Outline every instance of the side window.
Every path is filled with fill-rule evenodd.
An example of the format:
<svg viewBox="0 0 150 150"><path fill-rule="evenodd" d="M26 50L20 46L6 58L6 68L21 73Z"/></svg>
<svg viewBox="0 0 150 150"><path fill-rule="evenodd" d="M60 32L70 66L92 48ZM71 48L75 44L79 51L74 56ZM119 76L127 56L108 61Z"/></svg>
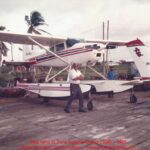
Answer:
<svg viewBox="0 0 150 150"><path fill-rule="evenodd" d="M63 43L56 45L56 51L59 51L64 50L65 46L64 48L64 43Z"/></svg>
<svg viewBox="0 0 150 150"><path fill-rule="evenodd" d="M54 52L54 46L52 47L50 47L49 50Z"/></svg>

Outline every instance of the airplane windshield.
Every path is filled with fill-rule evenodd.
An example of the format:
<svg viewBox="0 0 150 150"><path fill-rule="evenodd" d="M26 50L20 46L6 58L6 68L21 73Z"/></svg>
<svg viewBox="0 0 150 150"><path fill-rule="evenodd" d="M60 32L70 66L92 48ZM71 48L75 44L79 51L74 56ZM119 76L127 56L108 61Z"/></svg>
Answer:
<svg viewBox="0 0 150 150"><path fill-rule="evenodd" d="M66 40L67 48L71 47L75 44L80 42L80 40L74 39L70 39L70 38Z"/></svg>

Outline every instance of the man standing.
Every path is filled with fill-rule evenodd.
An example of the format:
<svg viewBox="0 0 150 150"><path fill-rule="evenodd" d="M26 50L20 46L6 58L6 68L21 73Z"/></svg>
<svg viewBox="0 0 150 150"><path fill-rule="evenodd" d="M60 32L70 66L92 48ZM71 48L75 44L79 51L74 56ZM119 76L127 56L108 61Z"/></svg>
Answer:
<svg viewBox="0 0 150 150"><path fill-rule="evenodd" d="M83 108L83 96L79 83L80 85L80 80L83 80L84 78L84 77L80 71L79 69L78 71L78 65L74 63L71 68L68 74L68 78L70 83L70 89L71 95L67 102L67 104L64 110L66 113L70 113L70 109L72 101L76 98L80 99L79 100L79 110L77 111L82 112L86 112Z"/></svg>
<svg viewBox="0 0 150 150"><path fill-rule="evenodd" d="M111 68L110 66L110 69L108 73L107 74L107 78L110 80L115 80L115 73L112 66Z"/></svg>

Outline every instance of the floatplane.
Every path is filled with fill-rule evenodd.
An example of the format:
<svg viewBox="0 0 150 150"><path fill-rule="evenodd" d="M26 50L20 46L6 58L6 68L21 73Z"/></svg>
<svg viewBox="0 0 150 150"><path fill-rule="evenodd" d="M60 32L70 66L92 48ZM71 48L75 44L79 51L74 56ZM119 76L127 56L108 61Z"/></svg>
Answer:
<svg viewBox="0 0 150 150"><path fill-rule="evenodd" d="M27 65L42 66L49 66L51 67L46 77L45 81L48 82L50 81L64 71L69 69L73 63L81 64L81 66L87 66L90 70L94 72L105 80L86 80L82 81L80 85L83 93L91 91L91 86L95 93L117 93L132 89L135 84L141 83L141 80L126 81L116 80L111 81L107 79L104 75L96 71L93 67L97 61L102 62L106 53L106 49L113 49L119 46L123 46L135 48L137 46L144 46L144 43L138 39L131 41L122 41L100 40L87 40L71 38L57 37L53 36L49 33L47 31L43 30L43 26L45 26L44 20L41 16L39 19L35 19L35 23L33 24L34 13L38 14L38 12L33 12L31 16L31 21L26 15L26 20L29 26L28 34L21 34L10 32L0 31L0 41L5 42L17 44L23 44L23 51L24 61L20 62L7 62L9 65L14 63ZM70 85L66 80L65 82L47 83L18 83L16 88L21 88L39 95L46 98L50 97L55 98L66 97L70 96ZM50 76L52 67L65 67L53 76ZM130 94L130 102L136 102L137 99L134 94ZM92 103L89 99L88 105Z"/></svg>

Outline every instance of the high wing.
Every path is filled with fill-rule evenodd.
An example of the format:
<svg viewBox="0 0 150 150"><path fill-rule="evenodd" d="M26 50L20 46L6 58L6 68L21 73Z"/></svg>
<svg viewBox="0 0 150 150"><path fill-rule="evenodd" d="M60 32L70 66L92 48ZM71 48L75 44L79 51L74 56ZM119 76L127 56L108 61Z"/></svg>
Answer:
<svg viewBox="0 0 150 150"><path fill-rule="evenodd" d="M44 46L52 46L62 43L68 39L63 37L58 37L42 35L26 34L21 34L8 32L0 31L0 41L4 42L20 44L23 44L36 45L31 39L35 40L36 41ZM125 46L130 47L130 45L143 45L143 43L138 39L136 40L128 42L130 41L120 41L104 40L87 40L84 42L91 43L99 43L109 46Z"/></svg>
<svg viewBox="0 0 150 150"><path fill-rule="evenodd" d="M28 38L30 38L34 39L36 41L41 44L45 46L53 46L55 44L63 43L66 39L67 38L63 38L50 36L29 34L19 34L15 33L7 32L0 31L0 41L11 43L22 44L35 45L35 43Z"/></svg>
<svg viewBox="0 0 150 150"><path fill-rule="evenodd" d="M145 46L145 45L141 40L137 38L136 40L130 41L119 41L105 40L88 40L85 42L92 43L99 43L104 44L108 46L125 46L129 47L138 46Z"/></svg>
<svg viewBox="0 0 150 150"><path fill-rule="evenodd" d="M100 43L105 45L108 44L114 46L126 46L126 43L129 43L126 41L117 41L103 40L86 40L87 43Z"/></svg>

